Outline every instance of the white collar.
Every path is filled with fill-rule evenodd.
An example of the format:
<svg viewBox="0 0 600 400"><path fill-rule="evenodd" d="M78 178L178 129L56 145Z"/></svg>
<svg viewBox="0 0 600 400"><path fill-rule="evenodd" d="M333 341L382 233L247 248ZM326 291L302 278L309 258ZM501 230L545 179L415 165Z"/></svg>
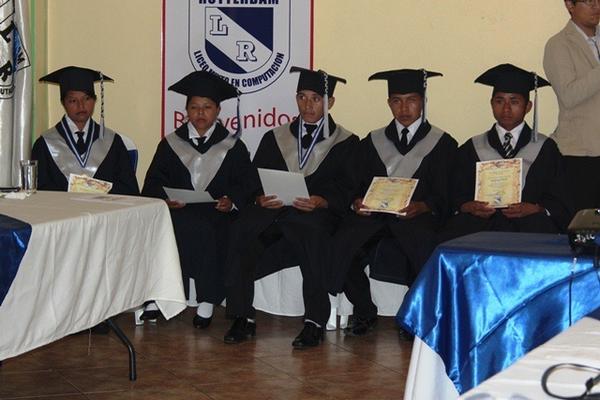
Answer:
<svg viewBox="0 0 600 400"><path fill-rule="evenodd" d="M319 126L323 120L324 118L323 116L321 119L313 123L310 123L305 121L301 119L302 122L301 127L302 131L301 132L301 136L304 137L307 133L305 126L305 124ZM325 134L325 132L324 127L322 128L323 132L323 138Z"/></svg>
<svg viewBox="0 0 600 400"><path fill-rule="evenodd" d="M407 144L410 143L410 142L416 133L422 122L422 118L420 117L411 124L410 126L406 127L403 126L400 122L395 119L394 120L399 137L400 139L401 137L401 131L405 128L407 128L409 131L407 135Z"/></svg>
<svg viewBox="0 0 600 400"><path fill-rule="evenodd" d="M525 121L522 121L521 123L512 130L508 131L497 123L495 124L495 128L499 138L500 142L500 143L504 143L504 135L508 132L510 132L512 136L511 143L514 149L515 146L516 148L516 144L525 125Z"/></svg>
<svg viewBox="0 0 600 400"><path fill-rule="evenodd" d="M205 133L205 134L201 136L196 129L192 123L190 122L187 123L188 127L188 138L194 140L194 143L197 143L197 140L204 136L205 140L205 143L209 140L214 131L216 127L217 121L215 121L211 126Z"/></svg>
<svg viewBox="0 0 600 400"><path fill-rule="evenodd" d="M600 32L597 26L596 28L595 35L591 37L586 34L576 23L571 20L570 21L581 34L587 42L590 39L598 41L600 38L599 36Z"/></svg>
<svg viewBox="0 0 600 400"><path fill-rule="evenodd" d="M67 122L67 124L70 130L73 134L76 140L75 133L76 132L80 131L75 122L70 119L68 115L65 114L65 118ZM87 134L89 127L91 118L89 118L86 122L82 131L84 133L83 138L85 141L87 138Z"/></svg>

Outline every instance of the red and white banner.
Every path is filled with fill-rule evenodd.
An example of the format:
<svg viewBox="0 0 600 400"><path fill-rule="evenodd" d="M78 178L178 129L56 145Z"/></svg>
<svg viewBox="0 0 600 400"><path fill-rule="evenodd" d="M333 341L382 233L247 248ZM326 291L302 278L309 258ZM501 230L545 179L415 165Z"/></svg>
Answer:
<svg viewBox="0 0 600 400"><path fill-rule="evenodd" d="M312 68L312 28L313 0L163 0L163 135L173 131L185 121L185 96L166 90L169 86L194 70L207 70L218 74L242 91L239 122L236 113L236 99L222 102L220 117L224 125L233 133L241 123L243 140L253 154L263 133L275 127L288 122L297 114L295 95L298 74L290 74L289 70L292 65Z"/></svg>

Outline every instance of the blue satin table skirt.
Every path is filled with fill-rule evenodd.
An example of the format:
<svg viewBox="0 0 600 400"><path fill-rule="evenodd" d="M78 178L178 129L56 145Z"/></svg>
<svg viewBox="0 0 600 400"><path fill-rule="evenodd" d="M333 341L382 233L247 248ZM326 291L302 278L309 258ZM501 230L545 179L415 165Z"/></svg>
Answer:
<svg viewBox="0 0 600 400"><path fill-rule="evenodd" d="M574 258L565 235L495 232L481 232L444 243L437 248L408 292L396 318L399 325L421 339L443 359L448 376L460 393L464 393L486 379L509 366L529 351L545 342L600 306L600 276L590 256Z"/></svg>
<svg viewBox="0 0 600 400"><path fill-rule="evenodd" d="M0 214L0 305L1 305L17 273L21 261L27 248L31 234L31 225L19 220Z"/></svg>

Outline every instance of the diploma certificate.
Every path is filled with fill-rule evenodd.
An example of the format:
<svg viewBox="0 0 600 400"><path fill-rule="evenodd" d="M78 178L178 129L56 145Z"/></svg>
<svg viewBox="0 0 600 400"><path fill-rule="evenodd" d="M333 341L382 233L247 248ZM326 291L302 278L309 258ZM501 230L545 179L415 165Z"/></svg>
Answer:
<svg viewBox="0 0 600 400"><path fill-rule="evenodd" d="M168 197L168 199L188 204L199 203L210 203L216 201L208 192L200 190L191 190L171 188L162 186Z"/></svg>
<svg viewBox="0 0 600 400"><path fill-rule="evenodd" d="M522 176L522 158L516 158L514 159L507 159L477 162L476 167L475 200L486 202L492 207L497 208L502 208L507 207L511 204L521 202Z"/></svg>
<svg viewBox="0 0 600 400"><path fill-rule="evenodd" d="M259 175L263 189L265 195L276 195L278 200L282 201L284 205L292 205L292 204L296 198L309 198L309 195L304 176L302 174L293 172L258 168Z"/></svg>
<svg viewBox="0 0 600 400"><path fill-rule="evenodd" d="M97 179L91 178L85 175L70 174L68 182L68 192L87 193L99 193L104 194L108 193L114 185L110 182Z"/></svg>
<svg viewBox="0 0 600 400"><path fill-rule="evenodd" d="M364 207L361 211L390 213L394 214L405 215L399 211L408 206L418 182L418 179L394 177L374 177L363 200Z"/></svg>

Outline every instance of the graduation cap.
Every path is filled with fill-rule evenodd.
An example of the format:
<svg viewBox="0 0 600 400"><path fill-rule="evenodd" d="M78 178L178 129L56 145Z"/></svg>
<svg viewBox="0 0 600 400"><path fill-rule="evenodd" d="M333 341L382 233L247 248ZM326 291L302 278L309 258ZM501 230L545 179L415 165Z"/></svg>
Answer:
<svg viewBox="0 0 600 400"><path fill-rule="evenodd" d="M100 137L104 137L104 81L109 81L113 82L113 79L103 74L102 72L86 68L74 66L68 66L57 70L40 78L39 81L43 82L59 84L60 88L60 97L62 102L69 91L81 91L92 97L96 97L94 89L94 82L100 81L101 97Z"/></svg>
<svg viewBox="0 0 600 400"><path fill-rule="evenodd" d="M290 67L290 73L299 72L300 74L297 87L297 92L304 90L311 90L323 96L323 109L324 123L323 125L324 137L329 137L328 108L329 110L329 97L333 95L335 87L338 81L344 84L348 82L343 78L333 76L322 70L315 71L295 66Z"/></svg>
<svg viewBox="0 0 600 400"><path fill-rule="evenodd" d="M114 81L111 78L103 74L99 71L75 66L69 66L57 70L44 76L39 79L40 82L54 83L60 85L60 90L61 102L69 91L81 91L95 98L94 86L94 82L100 81L102 85L103 81Z"/></svg>
<svg viewBox="0 0 600 400"><path fill-rule="evenodd" d="M548 81L534 72L530 72L511 64L506 63L498 65L487 70L476 79L474 83L479 83L493 87L493 95L498 92L511 93L517 93L523 95L528 102L530 100L529 91L535 90L534 99L534 108L532 141L537 141L538 111L537 106L538 100L537 89L543 87L552 85Z"/></svg>
<svg viewBox="0 0 600 400"><path fill-rule="evenodd" d="M549 82L535 73L527 71L511 64L500 64L486 71L477 78L475 82L494 87L493 93L499 92L523 94L528 100L530 91L541 87L550 86Z"/></svg>
<svg viewBox="0 0 600 400"><path fill-rule="evenodd" d="M172 85L167 89L183 95L189 98L193 96L204 97L209 98L218 104L225 100L232 98L237 98L236 112L238 121L238 128L234 134L235 138L241 135L240 102L240 92L237 88L226 81L221 77L213 73L205 71L195 71L190 73Z"/></svg>
<svg viewBox="0 0 600 400"><path fill-rule="evenodd" d="M311 90L324 97L327 87L327 96L329 97L333 96L336 85L338 81L344 84L348 82L342 78L327 74L325 71L321 70L316 71L303 68L302 67L292 66L290 69L290 73L299 72L300 74L297 87L297 92L304 90Z"/></svg>
<svg viewBox="0 0 600 400"><path fill-rule="evenodd" d="M426 106L427 100L426 96L427 82L428 78L444 75L440 73L423 69L399 69L397 70L393 70L377 72L369 77L368 80L386 80L388 83L388 96L390 97L394 94L398 94L419 93L423 98L423 103L422 122L426 121Z"/></svg>
<svg viewBox="0 0 600 400"><path fill-rule="evenodd" d="M428 78L439 76L443 76L444 75L438 72L428 71L424 69L397 69L399 70L394 70L378 72L370 76L367 80L386 80L388 83L388 95L397 94L417 93L424 95L426 90Z"/></svg>
<svg viewBox="0 0 600 400"><path fill-rule="evenodd" d="M189 97L194 96L210 98L218 104L222 101L239 96L239 92L237 88L226 81L216 74L205 71L194 71L170 86L168 89L169 90L185 95Z"/></svg>

